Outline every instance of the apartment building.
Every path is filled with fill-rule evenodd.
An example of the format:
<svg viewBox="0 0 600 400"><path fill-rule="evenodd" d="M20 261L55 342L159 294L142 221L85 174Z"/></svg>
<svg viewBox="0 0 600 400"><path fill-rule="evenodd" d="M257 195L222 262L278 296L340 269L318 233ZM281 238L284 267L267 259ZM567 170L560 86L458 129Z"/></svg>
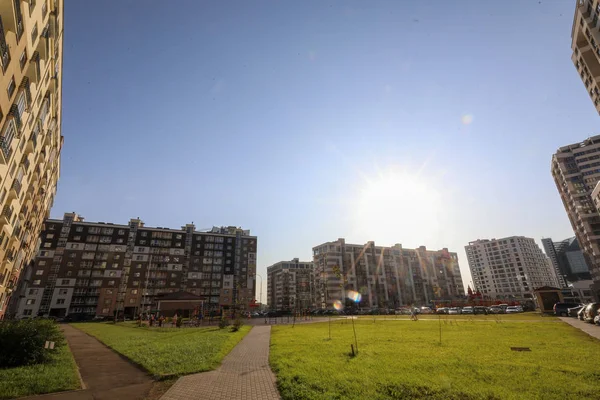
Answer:
<svg viewBox="0 0 600 400"><path fill-rule="evenodd" d="M131 219L127 225L86 221L75 213L66 213L63 219L46 219L41 235L41 247L20 285L16 316L21 317L47 315L60 317L73 314L102 316L125 315L132 317L141 312L155 310L158 295L183 291L201 297L204 311L235 307L246 308L255 298L255 283L257 238L248 231L233 227L216 227L206 232L198 232L192 223L177 229L145 226L139 218Z"/></svg>
<svg viewBox="0 0 600 400"><path fill-rule="evenodd" d="M22 1L18 0L0 0L0 223L0 319L6 314L9 301L16 286L23 266L28 264L36 251L39 235L44 219L48 217L54 199L59 173L62 142L61 129L61 103L63 32L63 0Z"/></svg>
<svg viewBox="0 0 600 400"><path fill-rule="evenodd" d="M269 310L283 311L304 310L314 308L314 267L312 262L300 261L297 257L290 261L282 261L272 265L267 268L267 302Z"/></svg>
<svg viewBox="0 0 600 400"><path fill-rule="evenodd" d="M336 241L324 243L313 248L313 260L315 271L315 301L318 307L330 308L336 300L348 304L348 297L351 292L357 292L361 294L360 308L395 308L402 305L424 305L436 300L450 300L464 296L465 292L456 253L449 252L446 248L436 251L427 250L424 246L414 249L404 249L400 243L390 247L376 246L372 240L363 245L348 244L341 238Z"/></svg>
<svg viewBox="0 0 600 400"><path fill-rule="evenodd" d="M592 289L596 297L600 299L600 214L592 198L592 192L600 180L600 135L596 135L581 142L565 146L559 148L552 158L551 172L576 237L582 250L594 284Z"/></svg>
<svg viewBox="0 0 600 400"><path fill-rule="evenodd" d="M589 269L582 251L575 236L558 242L553 242L551 238L546 238L542 239L542 243L545 253L550 259L555 270L560 286L564 288L568 286L568 284L582 280L589 280L590 276Z"/></svg>
<svg viewBox="0 0 600 400"><path fill-rule="evenodd" d="M572 60L590 97L596 109L600 114L600 26L599 22L600 10L600 0L576 0L576 4L571 34Z"/></svg>
<svg viewBox="0 0 600 400"><path fill-rule="evenodd" d="M534 289L545 286L558 287L557 277L551 262L543 253L533 239L520 236L513 236L500 239L488 239L472 241L465 248L470 269L475 289L482 293L485 298L503 300L509 300L514 299L519 300L534 299Z"/></svg>

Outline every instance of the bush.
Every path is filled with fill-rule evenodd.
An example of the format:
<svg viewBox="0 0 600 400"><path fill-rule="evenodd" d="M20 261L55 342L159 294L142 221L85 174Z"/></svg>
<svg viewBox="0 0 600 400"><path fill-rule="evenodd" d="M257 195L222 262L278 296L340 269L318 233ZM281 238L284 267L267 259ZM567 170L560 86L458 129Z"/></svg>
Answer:
<svg viewBox="0 0 600 400"><path fill-rule="evenodd" d="M47 361L50 357L58 348L64 344L64 338L57 325L53 320L36 319L34 320L8 321L0 322L0 361L0 368L5 368L36 364ZM44 348L46 340L55 342L55 346L54 350Z"/></svg>
<svg viewBox="0 0 600 400"><path fill-rule="evenodd" d="M178 318L176 322L176 327L179 328L182 326L183 322L183 318Z"/></svg>
<svg viewBox="0 0 600 400"><path fill-rule="evenodd" d="M218 325L220 329L223 329L229 326L229 322L227 318L224 317L226 316L222 316L220 320L219 325Z"/></svg>
<svg viewBox="0 0 600 400"><path fill-rule="evenodd" d="M231 328L231 332L237 332L243 326L243 322L241 317L239 314L235 319L233 323Z"/></svg>

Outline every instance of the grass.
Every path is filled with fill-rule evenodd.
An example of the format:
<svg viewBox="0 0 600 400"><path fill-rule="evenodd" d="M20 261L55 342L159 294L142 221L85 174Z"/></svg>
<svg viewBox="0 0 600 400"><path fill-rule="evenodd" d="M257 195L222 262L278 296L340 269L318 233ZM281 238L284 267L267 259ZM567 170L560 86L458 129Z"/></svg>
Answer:
<svg viewBox="0 0 600 400"><path fill-rule="evenodd" d="M250 329L250 326L242 326L238 332L230 332L228 328L222 330L216 327L202 328L141 328L132 323L115 324L111 323L74 323L73 326L95 337L109 347L126 357L152 374L160 378L170 377L212 370L219 365L224 356L228 354Z"/></svg>
<svg viewBox="0 0 600 400"><path fill-rule="evenodd" d="M542 315L538 312L524 312L526 313L504 314L474 314L454 314L450 315L444 314L419 314L418 319L433 319L437 320L438 318L447 319L467 320L514 321L524 320L529 321L554 322L559 321L555 316ZM359 319L373 320L373 316L377 320L410 320L410 315L359 315Z"/></svg>
<svg viewBox="0 0 600 400"><path fill-rule="evenodd" d="M350 356L350 344L354 342L351 324L349 320L332 322L331 332L332 339L328 339L328 323L322 323L288 326L276 326L272 328L270 361L283 399L465 399L587 399L598 399L598 382L600 378L597 361L600 357L600 341L554 318L539 317L539 322L526 323L518 316L504 315L501 322L468 320L464 321L452 318L414 322L401 320L361 319L355 321L359 350L357 357ZM528 347L532 351L522 352L511 351L511 347ZM440 345L440 324L442 329L442 344Z"/></svg>
<svg viewBox="0 0 600 400"><path fill-rule="evenodd" d="M0 399L7 399L30 395L48 393L60 391L80 389L80 382L75 362L69 349L66 345L59 348L50 362L42 364L5 369L0 369Z"/></svg>

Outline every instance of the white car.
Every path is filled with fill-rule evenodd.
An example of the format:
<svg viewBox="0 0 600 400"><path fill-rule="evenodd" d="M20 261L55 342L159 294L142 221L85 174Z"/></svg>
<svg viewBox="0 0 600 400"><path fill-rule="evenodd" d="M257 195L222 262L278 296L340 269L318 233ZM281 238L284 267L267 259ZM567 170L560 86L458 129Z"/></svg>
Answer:
<svg viewBox="0 0 600 400"><path fill-rule="evenodd" d="M516 306L509 306L507 307L506 308L505 313L509 314L510 313L518 313L520 312L518 307Z"/></svg>
<svg viewBox="0 0 600 400"><path fill-rule="evenodd" d="M465 307L463 307L462 310L462 314L473 314L473 307L469 306Z"/></svg>
<svg viewBox="0 0 600 400"><path fill-rule="evenodd" d="M460 308L456 307L455 307L448 309L448 314L452 315L453 314L460 314L461 312L460 313Z"/></svg>

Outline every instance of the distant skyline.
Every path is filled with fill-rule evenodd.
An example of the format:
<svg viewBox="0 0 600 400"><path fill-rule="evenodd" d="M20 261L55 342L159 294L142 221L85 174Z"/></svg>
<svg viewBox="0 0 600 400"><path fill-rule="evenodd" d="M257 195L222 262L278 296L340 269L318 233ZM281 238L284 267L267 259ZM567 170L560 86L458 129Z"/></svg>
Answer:
<svg viewBox="0 0 600 400"><path fill-rule="evenodd" d="M560 239L574 236L550 173L550 158L557 148L599 133L600 120L570 59L570 37L575 1L506 1L501 3L465 0L458 2L325 2L233 1L229 3L182 1L175 6L156 1L109 1L99 2L66 1L63 94L63 149L61 175L52 218L74 211L90 220L123 223L138 215L147 225L177 228L193 221L198 229L224 225L238 225L258 236L258 272L263 276L263 302L266 298L266 267L284 259L312 260L312 246L343 237L350 243L400 244L409 248L447 249L458 253L465 286L472 284L464 248L470 241L520 235L534 238L541 248L541 237Z"/></svg>

